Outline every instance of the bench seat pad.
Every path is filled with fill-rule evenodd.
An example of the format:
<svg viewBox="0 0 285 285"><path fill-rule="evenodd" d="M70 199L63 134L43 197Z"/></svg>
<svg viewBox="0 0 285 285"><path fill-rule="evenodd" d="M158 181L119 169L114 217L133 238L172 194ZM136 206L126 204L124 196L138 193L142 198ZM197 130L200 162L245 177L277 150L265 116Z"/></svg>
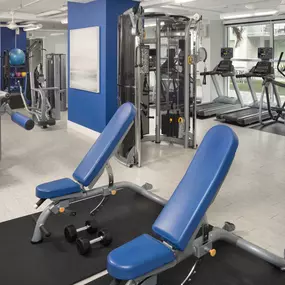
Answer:
<svg viewBox="0 0 285 285"><path fill-rule="evenodd" d="M146 234L145 234L114 250L109 254L107 262L107 269L110 275L115 278L121 280L132 280L144 275L169 263L175 260L175 256L171 249L169 248L161 242Z"/></svg>
<svg viewBox="0 0 285 285"><path fill-rule="evenodd" d="M36 189L36 196L41 199L50 199L68 195L80 192L81 190L80 185L72 180L68 178L64 178L64 179L57 180L39 185Z"/></svg>

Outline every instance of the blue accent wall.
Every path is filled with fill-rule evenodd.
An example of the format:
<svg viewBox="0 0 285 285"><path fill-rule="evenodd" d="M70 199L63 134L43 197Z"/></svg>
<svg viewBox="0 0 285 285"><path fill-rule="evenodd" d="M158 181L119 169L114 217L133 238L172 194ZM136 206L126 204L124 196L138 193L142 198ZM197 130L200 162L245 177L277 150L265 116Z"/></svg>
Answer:
<svg viewBox="0 0 285 285"><path fill-rule="evenodd" d="M69 87L69 110L68 119L73 122L98 132L102 132L104 128L117 109L117 32L118 16L133 6L134 2L130 0L98 0L93 2L85 3L68 2L68 19L69 41L70 42L70 30L98 26L100 27L100 93L95 93L74 89ZM69 55L68 62L70 63L70 43L67 51ZM70 66L68 69L70 75ZM70 79L69 84L70 87Z"/></svg>
<svg viewBox="0 0 285 285"><path fill-rule="evenodd" d="M26 32L24 32L21 28L19 36L18 34L17 36L15 30L11 30L7 28L0 28L0 52L2 56L5 49L6 50L10 50L14 48L18 48L24 50L22 51L26 51L27 45L27 41ZM0 78L2 79L2 68L0 68ZM1 79L0 82L0 89L2 89L2 81Z"/></svg>

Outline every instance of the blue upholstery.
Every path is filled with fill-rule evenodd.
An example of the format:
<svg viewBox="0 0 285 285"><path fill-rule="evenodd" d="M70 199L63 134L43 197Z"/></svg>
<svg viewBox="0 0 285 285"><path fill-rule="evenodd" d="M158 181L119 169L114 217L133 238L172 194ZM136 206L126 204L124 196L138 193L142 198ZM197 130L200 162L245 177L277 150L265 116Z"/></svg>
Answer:
<svg viewBox="0 0 285 285"><path fill-rule="evenodd" d="M23 128L27 130L32 130L34 127L34 121L28 117L22 114L17 112L13 112L11 116L12 121L17 124Z"/></svg>
<svg viewBox="0 0 285 285"><path fill-rule="evenodd" d="M153 225L153 231L177 249L183 251L189 242L193 234L218 192L229 170L235 156L236 151L238 147L238 139L235 133L227 126L220 125L212 128L206 135L184 177L169 201Z"/></svg>
<svg viewBox="0 0 285 285"><path fill-rule="evenodd" d="M166 246L164 244L148 235L143 235L122 246L116 249L111 252L108 257L108 265L107 269L109 274L113 277L120 280L131 280L141 276L175 260L175 256L173 252Z"/></svg>
<svg viewBox="0 0 285 285"><path fill-rule="evenodd" d="M129 128L132 124L135 118L136 114L136 109L133 104L129 103L125 103L119 108L106 127L96 142L92 147L75 171L73 175L74 179L84 186L89 186L91 183L101 171L104 166L109 159L120 142L123 138Z"/></svg>
<svg viewBox="0 0 285 285"><path fill-rule="evenodd" d="M43 184L37 186L36 191L36 195L38 198L45 199L50 199L63 196L72 194L77 193L81 191L80 185L76 183L72 180L67 178L63 179L62 179Z"/></svg>
<svg viewBox="0 0 285 285"><path fill-rule="evenodd" d="M228 127L219 125L213 128L207 133L185 175L181 182L155 222L153 226L153 230L172 246L174 250L184 250L212 202L216 196L232 164L238 145L238 139L234 132ZM175 256L173 252L163 244L147 235L144 235L116 249L109 254L107 268L110 275L116 279L123 280L132 280L145 275L175 260Z"/></svg>

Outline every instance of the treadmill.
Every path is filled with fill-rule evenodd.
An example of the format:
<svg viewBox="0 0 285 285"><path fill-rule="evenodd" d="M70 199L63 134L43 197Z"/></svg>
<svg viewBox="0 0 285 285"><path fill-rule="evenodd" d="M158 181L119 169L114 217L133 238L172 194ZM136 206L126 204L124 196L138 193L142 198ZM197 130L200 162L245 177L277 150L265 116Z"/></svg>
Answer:
<svg viewBox="0 0 285 285"><path fill-rule="evenodd" d="M207 72L202 72L200 76L211 76L213 82L218 96L213 102L209 103L204 103L197 106L197 118L206 118L211 117L224 112L231 111L239 109L243 107L243 103L241 95L236 82L235 73L234 67L231 60L233 57L233 48L221 48L221 56L223 59L213 71ZM234 87L235 93L236 91L237 98L225 96L222 94L217 78L218 75L224 77L230 77Z"/></svg>
<svg viewBox="0 0 285 285"><path fill-rule="evenodd" d="M274 70L271 62L270 61L273 57L273 48L258 48L258 58L262 60L256 64L248 73L237 75L236 78L246 78L249 88L251 94L254 102L250 105L239 110L217 114L217 119L223 121L227 123L233 124L241 126L248 126L259 122L260 118L259 109L260 111L260 104L264 104L258 100L254 89L252 85L251 79L255 77L264 79L266 77L274 74ZM266 106L262 107L263 108L262 115L262 120L267 120L271 118ZM264 93L264 87L262 91Z"/></svg>

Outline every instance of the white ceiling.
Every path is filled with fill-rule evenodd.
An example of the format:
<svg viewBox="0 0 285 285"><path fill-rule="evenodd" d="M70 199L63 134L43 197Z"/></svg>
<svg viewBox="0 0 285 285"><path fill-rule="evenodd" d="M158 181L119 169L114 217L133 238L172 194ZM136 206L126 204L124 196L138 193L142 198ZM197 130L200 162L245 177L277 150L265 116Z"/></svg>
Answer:
<svg viewBox="0 0 285 285"><path fill-rule="evenodd" d="M191 15L198 12L203 15L204 18L213 19L219 19L222 13L243 12L259 9L274 9L278 10L280 6L281 0L191 0L141 0L142 5L150 12L160 12L172 14ZM63 12L59 15L46 17L39 17L37 14L53 10L60 10L62 7L67 5L67 0L0 0L0 21L9 21L11 18L10 11L15 9L15 19L18 21L36 21L44 24L49 23L54 25L56 29L62 28L66 28L66 26L61 25L60 22L63 18L67 17L67 12ZM90 2L90 0L70 0L76 2ZM30 4L26 8L26 4ZM183 3L176 3L179 1Z"/></svg>
<svg viewBox="0 0 285 285"><path fill-rule="evenodd" d="M269 10L274 9L278 10L281 2L281 0L206 0L186 1L180 0L186 3L178 3L174 0L142 0L143 5L151 12L161 11L175 14L179 13L186 14L193 14L197 12L201 13L204 17L215 18L219 18L221 14L225 13L240 12L247 12L253 10Z"/></svg>
<svg viewBox="0 0 285 285"><path fill-rule="evenodd" d="M67 4L67 0L40 0L39 2L32 4L33 0L0 0L0 11L8 11L16 9L21 5L25 5L31 3L28 7L20 9L19 12L37 14L47 11L57 9Z"/></svg>

